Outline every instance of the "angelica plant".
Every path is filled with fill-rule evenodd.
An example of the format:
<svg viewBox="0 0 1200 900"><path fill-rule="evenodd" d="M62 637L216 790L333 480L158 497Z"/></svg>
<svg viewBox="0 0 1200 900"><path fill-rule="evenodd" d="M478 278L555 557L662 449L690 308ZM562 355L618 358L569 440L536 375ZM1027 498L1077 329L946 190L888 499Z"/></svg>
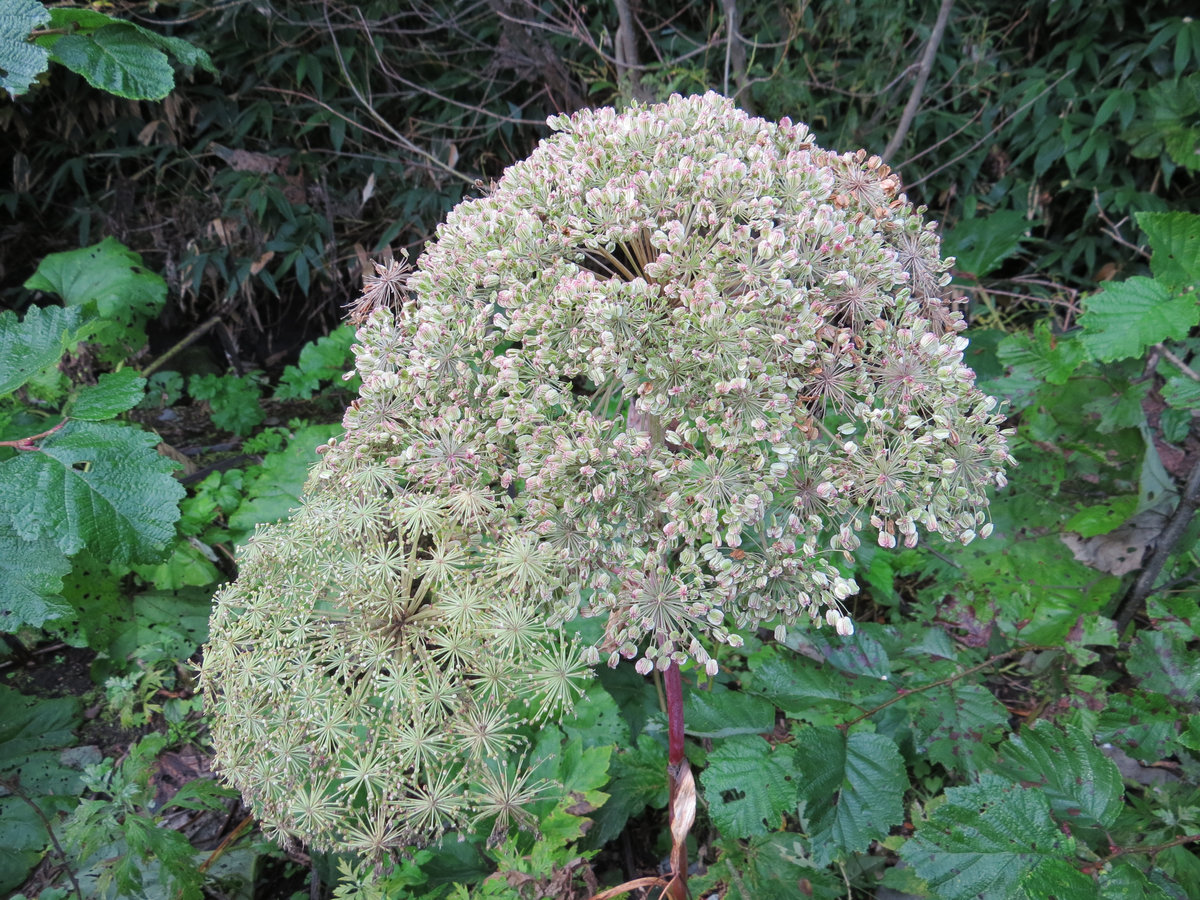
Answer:
<svg viewBox="0 0 1200 900"><path fill-rule="evenodd" d="M715 93L617 112L608 108L550 119L554 134L482 196L454 209L411 275L381 267L358 306L360 395L345 416L346 436L327 448L296 518L259 534L242 559L240 580L219 595L204 669L219 765L275 830L322 845L380 851L487 820L503 831L536 786L513 768L527 742L527 722L567 714L588 664L634 660L638 671L666 673L673 775L685 793L679 666L693 661L714 675L716 644L738 645L748 628L826 623L845 635L854 630L845 602L858 588L837 565L867 535L883 547L914 546L921 530L964 542L988 533L986 488L1003 484L1008 455L999 416L963 361L963 320L947 297L948 270L935 231L900 191L900 181L878 157L823 151L803 125L752 118ZM581 648L559 630L578 614L605 617L602 641Z"/></svg>

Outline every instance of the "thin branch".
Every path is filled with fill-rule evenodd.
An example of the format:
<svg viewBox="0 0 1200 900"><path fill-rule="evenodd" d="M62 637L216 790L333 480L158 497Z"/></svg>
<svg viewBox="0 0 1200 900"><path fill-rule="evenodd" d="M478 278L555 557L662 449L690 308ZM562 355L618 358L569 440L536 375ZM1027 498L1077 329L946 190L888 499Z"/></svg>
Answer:
<svg viewBox="0 0 1200 900"><path fill-rule="evenodd" d="M1159 351L1162 356L1178 368L1180 372L1192 380L1200 382L1200 373L1196 372L1191 368L1177 355L1161 343L1154 346Z"/></svg>
<svg viewBox="0 0 1200 900"><path fill-rule="evenodd" d="M1063 649L1059 647L1055 647L1036 645L1023 645L989 658L983 662L963 670L944 679L909 689L899 688L895 696L849 721L836 726L843 731L885 709L909 696L927 691L937 687L948 685L976 672L980 671L1006 659L1022 655L1031 652Z"/></svg>
<svg viewBox="0 0 1200 900"><path fill-rule="evenodd" d="M1154 584L1200 506L1200 460L1190 472L1183 492L1175 511L1156 541L1156 548L1150 559L1145 565L1125 598L1121 601L1115 621L1117 634L1122 634L1135 617L1143 608L1147 599L1154 592Z"/></svg>
<svg viewBox="0 0 1200 900"><path fill-rule="evenodd" d="M68 858L58 840L51 823L40 807L29 798L19 786L16 779L0 779L0 784L33 809L36 815L42 823L48 834L51 842L57 853L62 860L64 869L70 881L79 900L83 900L83 895L79 884L69 862Z"/></svg>
<svg viewBox="0 0 1200 900"><path fill-rule="evenodd" d="M157 370L172 357L198 339L215 325L221 321L222 317L218 315L207 320L193 330L163 354L146 366L141 372L142 377L148 377Z"/></svg>
<svg viewBox="0 0 1200 900"><path fill-rule="evenodd" d="M930 75L936 55L946 28L954 0L942 0L938 15L921 61L915 83L896 130L887 144L883 155L885 159L890 159L906 137L921 102L924 89Z"/></svg>
<svg viewBox="0 0 1200 900"><path fill-rule="evenodd" d="M1117 848L1101 860L1106 863L1122 856L1133 854L1145 854L1154 855L1165 850L1190 843L1200 842L1200 833L1187 835L1182 835L1163 843L1144 847L1140 846Z"/></svg>
<svg viewBox="0 0 1200 900"><path fill-rule="evenodd" d="M65 418L52 428L44 432L16 440L0 441L0 447L12 447L20 451L31 451L39 449L34 442L55 433L67 423L68 419Z"/></svg>

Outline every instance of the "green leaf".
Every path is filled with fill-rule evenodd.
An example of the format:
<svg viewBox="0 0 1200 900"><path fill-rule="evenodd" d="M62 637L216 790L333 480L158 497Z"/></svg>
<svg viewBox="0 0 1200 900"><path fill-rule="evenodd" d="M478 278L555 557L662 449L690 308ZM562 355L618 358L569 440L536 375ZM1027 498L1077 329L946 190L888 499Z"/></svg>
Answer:
<svg viewBox="0 0 1200 900"><path fill-rule="evenodd" d="M309 469L317 462L316 447L328 441L330 437L341 433L341 427L335 425L307 426L297 431L285 450L267 456L256 477L246 488L247 500L228 518L231 531L250 533L256 524L275 522L287 517L292 509L298 508Z"/></svg>
<svg viewBox="0 0 1200 900"><path fill-rule="evenodd" d="M1020 883L1021 896L1029 900L1042 900L1047 897L1056 900L1093 900L1096 896L1096 885L1092 878L1080 871L1076 866L1064 859L1047 859L1024 875Z"/></svg>
<svg viewBox="0 0 1200 900"><path fill-rule="evenodd" d="M798 794L796 760L791 748L785 747L771 751L768 743L761 737L742 735L724 740L708 757L707 763L700 776L713 823L725 838L745 838L775 830L780 826L783 813L795 810Z"/></svg>
<svg viewBox="0 0 1200 900"><path fill-rule="evenodd" d="M908 786L903 760L894 740L881 734L856 731L848 736L833 727L808 728L795 731L796 760L801 771L801 798L804 802L814 861L822 866L867 849L870 843L886 836L891 827L903 821L902 797Z"/></svg>
<svg viewBox="0 0 1200 900"><path fill-rule="evenodd" d="M56 366L64 353L75 345L83 317L80 310L53 307L30 307L20 323L15 313L9 310L0 312L0 395L10 393L23 385L31 378L49 367Z"/></svg>
<svg viewBox="0 0 1200 900"><path fill-rule="evenodd" d="M51 539L24 540L5 523L0 522L0 632L14 633L23 627L40 627L46 622L69 614L71 610L59 595L62 589L62 577L70 571L71 564Z"/></svg>
<svg viewBox="0 0 1200 900"><path fill-rule="evenodd" d="M133 597L133 625L120 630L109 651L114 658L123 662L133 653L156 647L160 654L157 658L177 660L187 659L207 640L211 605L211 590L193 588L176 591L148 591Z"/></svg>
<svg viewBox="0 0 1200 900"><path fill-rule="evenodd" d="M87 545L96 555L118 562L153 560L172 535L179 514L178 503L186 492L171 475L176 464L155 452L157 436L139 429L115 424L70 422L62 429L41 440L37 450L23 453L0 464L0 513L25 540L52 539L63 553L72 555Z"/></svg>
<svg viewBox="0 0 1200 900"><path fill-rule="evenodd" d="M1079 321L1085 332L1080 338L1089 354L1098 361L1109 361L1142 356L1147 346L1164 341L1183 339L1200 320L1200 304L1195 295L1174 297L1163 283L1136 275L1123 282L1111 283L1087 300L1085 312Z"/></svg>
<svg viewBox="0 0 1200 900"><path fill-rule="evenodd" d="M165 36L132 22L112 17L91 9L57 7L51 10L51 20L53 28L64 28L80 34L95 34L98 30L111 27L133 28L149 43L175 56L179 63L186 66L199 66L214 75L219 74L205 51L180 38Z"/></svg>
<svg viewBox="0 0 1200 900"><path fill-rule="evenodd" d="M1110 869L1101 871L1099 875L1100 900L1171 900L1171 895L1147 879L1145 875L1130 862L1118 861Z"/></svg>
<svg viewBox="0 0 1200 900"><path fill-rule="evenodd" d="M1050 861L1071 859L1076 843L1059 829L1050 814L1049 802L1040 791L1023 788L993 774L983 774L978 784L946 789L946 801L932 812L927 821L918 824L916 835L901 848L900 856L942 898L986 897L998 899L1022 896L1021 883L1029 874Z"/></svg>
<svg viewBox="0 0 1200 900"><path fill-rule="evenodd" d="M1028 235L1033 223L1021 212L1014 210L997 210L984 218L964 218L943 235L942 253L955 259L955 274L978 279L995 270L1006 259L1015 253Z"/></svg>
<svg viewBox="0 0 1200 900"><path fill-rule="evenodd" d="M174 73L167 56L134 26L122 23L98 29L90 34L67 34L52 42L49 48L51 59L82 76L93 87L125 99L144 100L158 100L167 96L174 87Z"/></svg>
<svg viewBox="0 0 1200 900"><path fill-rule="evenodd" d="M611 757L609 764L611 780L605 790L611 797L592 817L595 824L580 844L585 849L597 849L619 835L630 818L639 814L648 805L658 808L664 807L668 799L668 789L665 771L667 762L665 746L645 734L641 734L636 747L627 748Z"/></svg>
<svg viewBox="0 0 1200 900"><path fill-rule="evenodd" d="M1155 278L1163 283L1171 290L1179 292L1200 283L1200 215L1183 212L1171 212L1163 213L1141 212L1136 215L1137 224L1147 235L1152 253L1150 265Z"/></svg>
<svg viewBox="0 0 1200 900"><path fill-rule="evenodd" d="M63 578L62 597L69 605L69 611L62 620L49 627L71 646L88 647L97 651L106 652L120 633L132 619L131 605L123 583L125 570L119 569L116 575L110 567L85 550L71 559L72 570ZM98 660L93 669L105 667Z"/></svg>
<svg viewBox="0 0 1200 900"><path fill-rule="evenodd" d="M1185 706L1200 707L1200 653L1190 649L1182 638L1170 632L1142 630L1131 646L1127 667L1131 675L1138 679L1143 689L1160 693Z"/></svg>
<svg viewBox="0 0 1200 900"><path fill-rule="evenodd" d="M94 421L109 419L136 406L144 396L146 381L134 369L123 369L118 372L101 374L97 385L84 388L63 411L70 418Z"/></svg>
<svg viewBox="0 0 1200 900"><path fill-rule="evenodd" d="M775 710L772 703L755 695L730 690L722 685L714 685L712 690L691 691L685 696L685 732L695 737L717 738L748 734L762 734L771 732L775 724Z"/></svg>
<svg viewBox="0 0 1200 900"><path fill-rule="evenodd" d="M351 348L356 337L355 329L346 323L326 336L304 346L301 351L296 365L290 365L285 368L274 395L275 399L309 399L320 389L323 383L331 382L336 386L346 372L353 370L353 358ZM355 390L359 382L357 375L346 385L345 390Z"/></svg>
<svg viewBox="0 0 1200 900"><path fill-rule="evenodd" d="M1063 525L1063 529L1087 537L1110 533L1133 516L1137 509L1139 499L1135 494L1109 498L1104 504L1080 509Z"/></svg>
<svg viewBox="0 0 1200 900"><path fill-rule="evenodd" d="M590 748L605 745L627 745L629 741L629 727L623 718L615 700L597 679L586 685L584 695L577 700L574 707L574 715L561 723L562 730L570 737L579 739L584 747Z"/></svg>
<svg viewBox="0 0 1200 900"><path fill-rule="evenodd" d="M1048 322L1040 321L1035 325L1033 335L1013 334L1001 341L997 349L997 357L1007 365L1024 367L1034 376L1054 384L1063 384L1078 368L1085 358L1084 348L1079 342L1070 338L1053 334Z"/></svg>
<svg viewBox="0 0 1200 900"><path fill-rule="evenodd" d="M8 91L14 97L28 90L32 83L48 67L48 52L43 48L28 42L30 33L48 20L51 16L44 6L36 0L9 0L0 9L0 87Z"/></svg>
<svg viewBox="0 0 1200 900"><path fill-rule="evenodd" d="M1106 708L1101 712L1094 736L1097 743L1111 743L1118 746L1130 756L1142 762L1155 763L1172 754L1180 724L1179 708L1162 694L1136 690L1123 693L1108 694Z"/></svg>
<svg viewBox="0 0 1200 900"><path fill-rule="evenodd" d="M266 416L261 404L261 384L252 374L241 376L230 374L225 375L204 374L192 376L188 384L189 392L194 399L207 401L211 409L211 420L216 427L231 431L239 435L249 434Z"/></svg>
<svg viewBox="0 0 1200 900"><path fill-rule="evenodd" d="M1008 721L1008 713L986 688L977 684L965 684L957 682L906 698L905 702L913 717L913 731L916 753L953 771L974 773L989 766L993 756L992 745L999 739Z"/></svg>
<svg viewBox="0 0 1200 900"><path fill-rule="evenodd" d="M1114 824L1123 804L1123 787L1121 774L1114 763L1096 746L1087 734L1069 725L1063 732L1046 720L1039 720L1033 726L1013 735L998 750L996 772L1009 777L1027 787L1036 788L1045 794L1058 820L1078 819L1107 828Z"/></svg>
<svg viewBox="0 0 1200 900"><path fill-rule="evenodd" d="M725 900L839 900L845 897L845 884L828 869L818 866L809 858L802 838L794 833L774 832L753 837L747 841L725 840L717 842L716 847L721 852L718 861L703 874L689 880L692 896L705 898L718 896Z"/></svg>
<svg viewBox="0 0 1200 900"><path fill-rule="evenodd" d="M847 698L844 680L837 676L831 665L822 666L806 658L767 648L768 652L753 655L748 662L753 676L745 687L748 692L765 697L789 715L800 716L811 709L815 701L829 700L843 701Z"/></svg>

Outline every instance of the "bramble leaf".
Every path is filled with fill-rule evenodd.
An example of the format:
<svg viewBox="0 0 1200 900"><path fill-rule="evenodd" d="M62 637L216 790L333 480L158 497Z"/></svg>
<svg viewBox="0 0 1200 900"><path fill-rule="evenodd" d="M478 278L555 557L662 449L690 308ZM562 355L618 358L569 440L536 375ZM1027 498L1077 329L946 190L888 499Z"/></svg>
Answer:
<svg viewBox="0 0 1200 900"><path fill-rule="evenodd" d="M771 750L765 740L757 736L741 735L725 740L711 753L700 777L709 806L709 813L718 830L727 838L745 838L766 833L779 825L783 813L794 810L798 794L796 759L790 748Z"/></svg>
<svg viewBox="0 0 1200 900"><path fill-rule="evenodd" d="M71 610L59 595L62 589L62 578L71 570L71 564L49 537L26 541L4 522L0 521L0 632L13 633L25 626L40 627L46 622L69 614Z"/></svg>
<svg viewBox="0 0 1200 900"><path fill-rule="evenodd" d="M125 99L156 100L166 97L174 87L174 72L167 56L133 26L122 23L100 28L89 34L67 34L49 44L50 58L82 76L93 87Z"/></svg>
<svg viewBox="0 0 1200 900"><path fill-rule="evenodd" d="M41 371L57 364L65 351L71 348L77 340L76 336L83 318L81 310L51 306L47 307L29 307L22 322L11 310L0 311L0 394L6 394L16 390Z"/></svg>
<svg viewBox="0 0 1200 900"><path fill-rule="evenodd" d="M136 406L144 396L146 381L134 369L123 369L117 372L101 374L97 385L85 387L64 410L64 414L74 419L100 421L111 418Z"/></svg>
<svg viewBox="0 0 1200 900"><path fill-rule="evenodd" d="M1061 731L1048 721L1040 720L1031 728L1024 728L1019 735L1014 734L999 748L996 771L1028 787L1036 788L1046 795L1055 814L1060 820L1081 818L1104 827L1112 827L1122 808L1123 792L1121 775L1115 764L1080 730L1071 726Z"/></svg>
<svg viewBox="0 0 1200 900"><path fill-rule="evenodd" d="M1088 299L1085 313L1079 319L1084 331L1080 339L1090 355L1098 361L1109 361L1142 356L1147 347L1166 340L1178 340L1186 337L1190 329L1200 321L1200 305L1195 294L1174 297L1166 286L1158 281L1136 275L1123 282L1110 283Z"/></svg>
<svg viewBox="0 0 1200 900"><path fill-rule="evenodd" d="M914 718L914 738L917 752L953 771L976 772L990 764L992 756L991 744L998 739L1007 722L1008 714L987 688L980 685L955 683L932 689L905 701Z"/></svg>
<svg viewBox="0 0 1200 900"><path fill-rule="evenodd" d="M800 795L805 802L814 862L823 865L866 849L872 841L884 838L892 826L903 821L902 797L908 786L903 760L894 741L886 735L857 731L847 736L833 727L810 728L796 730L796 760L803 774Z"/></svg>
<svg viewBox="0 0 1200 900"><path fill-rule="evenodd" d="M0 463L0 519L7 520L21 537L29 541L44 539L53 541L64 554L72 555L87 545L97 556L119 562L154 559L173 533L173 526L179 515L178 503L186 492L171 475L176 464L155 452L157 436L139 429L115 424L70 422L62 429L41 440L36 451L26 452Z"/></svg>
<svg viewBox="0 0 1200 900"><path fill-rule="evenodd" d="M0 87L7 90L14 97L27 91L33 82L48 67L48 55L45 49L28 41L31 32L51 18L48 11L38 0L10 0L0 11Z"/></svg>
<svg viewBox="0 0 1200 900"><path fill-rule="evenodd" d="M301 351L296 365L290 365L285 368L274 395L275 399L309 399L319 390L323 382L339 383L345 373L353 369L353 359L351 348L355 340L355 329L346 323L328 335L304 346ZM346 384L345 390L355 391L360 383L357 375Z"/></svg>
<svg viewBox="0 0 1200 900"><path fill-rule="evenodd" d="M1179 703L1195 707L1200 706L1200 654L1189 649L1185 641L1177 635L1163 631L1141 631L1131 646L1127 667L1130 673L1138 679L1142 688L1160 693Z"/></svg>
<svg viewBox="0 0 1200 900"><path fill-rule="evenodd" d="M935 809L926 821L918 825L915 836L900 849L901 858L940 896L950 898L982 897L1001 898L1020 896L1020 884L1029 874L1048 862L1072 858L1076 841L1061 832L1051 816L1049 802L1040 791L1023 788L996 775L984 774L976 784L946 790L946 802Z"/></svg>
<svg viewBox="0 0 1200 900"><path fill-rule="evenodd" d="M1150 265L1155 277L1172 289L1180 291L1200 282L1200 216L1185 212L1141 212L1136 215L1137 224L1148 236L1152 253Z"/></svg>
<svg viewBox="0 0 1200 900"><path fill-rule="evenodd" d="M719 896L725 900L795 900L798 896L817 900L838 900L845 897L845 884L826 868L817 866L807 853L804 840L797 834L785 832L775 832L742 841L729 839L717 842L720 855L718 861L688 885L697 897Z"/></svg>

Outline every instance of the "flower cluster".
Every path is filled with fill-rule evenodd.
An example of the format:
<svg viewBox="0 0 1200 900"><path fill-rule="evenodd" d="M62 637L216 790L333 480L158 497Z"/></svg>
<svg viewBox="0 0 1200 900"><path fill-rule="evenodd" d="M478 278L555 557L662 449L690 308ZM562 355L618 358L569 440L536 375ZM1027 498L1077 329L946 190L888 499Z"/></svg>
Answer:
<svg viewBox="0 0 1200 900"><path fill-rule="evenodd" d="M834 564L866 531L884 547L915 544L919 529L965 542L988 533L986 487L1002 483L1009 457L994 407L963 362L963 321L946 298L947 270L936 235L879 158L821 150L803 125L752 119L715 94L617 112L606 108L550 120L555 134L505 174L488 195L455 208L399 293L364 321L356 356L363 389L345 417L346 436L328 448L298 519L259 535L242 564L242 579L221 596L205 668L220 764L270 822L333 846L389 845L495 812L504 757L520 750L521 717L568 710L584 663L635 657L642 673L691 658L715 671L711 642L739 643L738 630L804 620L852 631L843 601L858 589ZM580 613L608 617L602 643L579 650L556 627Z"/></svg>

